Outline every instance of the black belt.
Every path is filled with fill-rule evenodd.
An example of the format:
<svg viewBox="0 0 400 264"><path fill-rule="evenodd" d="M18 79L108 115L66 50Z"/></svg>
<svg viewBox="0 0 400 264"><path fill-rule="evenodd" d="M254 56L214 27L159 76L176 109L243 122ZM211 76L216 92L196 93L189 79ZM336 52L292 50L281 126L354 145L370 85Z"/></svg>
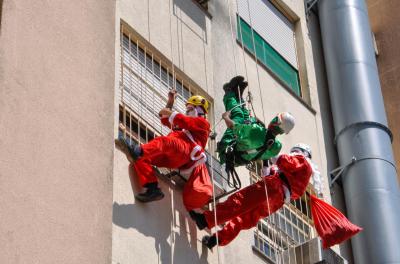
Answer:
<svg viewBox="0 0 400 264"><path fill-rule="evenodd" d="M279 172L279 178L284 182L286 186L289 190L290 194L291 192L292 194L291 189L289 182L287 178L284 174L283 172Z"/></svg>

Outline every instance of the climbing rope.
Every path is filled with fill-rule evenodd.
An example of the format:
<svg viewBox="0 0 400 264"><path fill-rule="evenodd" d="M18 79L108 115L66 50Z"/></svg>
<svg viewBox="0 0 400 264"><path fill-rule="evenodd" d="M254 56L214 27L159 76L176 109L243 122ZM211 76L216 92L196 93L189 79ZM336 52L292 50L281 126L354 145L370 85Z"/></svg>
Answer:
<svg viewBox="0 0 400 264"><path fill-rule="evenodd" d="M123 62L124 58L123 53L123 35L124 37L123 30L123 24L121 24L121 30L120 35L121 33L120 42L120 58L121 62L120 63L121 67L120 72L121 70L121 88L121 96L123 120L123 126L124 128L123 133L123 137L126 138L126 107L124 99L124 71ZM131 139L129 137L129 143ZM130 42L129 40L129 44L130 46Z"/></svg>
<svg viewBox="0 0 400 264"><path fill-rule="evenodd" d="M243 38L242 27L239 25L238 24L240 38L241 42L242 55L245 69L246 77L247 80L249 80L248 77L248 72L247 68L245 51ZM250 85L249 83L248 92L248 101L252 102L251 101L252 97L251 93L249 93L250 91ZM239 9L238 0L236 0L236 12L239 16ZM254 110L253 104L251 103L251 106L253 113L254 117L257 118L256 116L256 112ZM260 175L258 173L257 164L256 167L256 175ZM269 204L268 205L268 213L270 216L270 211ZM266 196L268 202L268 193L266 189ZM241 24L240 19L237 19L237 23ZM269 228L267 228L268 236L269 238ZM261 180L263 180L262 178L262 174L261 176ZM258 76L258 72L257 70L257 74ZM233 31L232 34L230 35L233 35ZM249 11L250 13L250 8ZM232 30L232 25L231 28ZM265 182L264 185L265 187ZM258 233L258 228L257 231Z"/></svg>
<svg viewBox="0 0 400 264"><path fill-rule="evenodd" d="M217 123L214 123L214 124L211 128L210 138L213 140L215 140L217 135L216 131L215 131L216 129L219 125L223 119L222 116ZM238 107L240 107L246 104L244 103L246 102L244 102L240 104L235 106L230 110L228 111L231 111ZM213 120L215 120L214 118ZM214 117L215 119L215 116Z"/></svg>
<svg viewBox="0 0 400 264"><path fill-rule="evenodd" d="M171 195L171 209L172 213L171 232L171 250L172 252L174 246L175 240L175 233L174 231L175 225L174 200L173 191L170 185L169 187L169 191ZM172 74L174 80L174 63L173 49L172 28L172 15L171 2L173 0L168 1L169 9L169 24L170 36L171 56ZM169 79L170 74L168 72L168 67L167 70L167 82L168 88L170 84ZM173 263L173 257L172 259L173 254L171 254L171 263ZM160 76L160 81L161 79L161 74ZM175 83L173 79L173 81L174 85ZM160 67L161 69L161 65L160 63Z"/></svg>
<svg viewBox="0 0 400 264"><path fill-rule="evenodd" d="M260 75L258 67L258 62L257 51L255 45L254 36L254 32L250 5L248 0L246 0L249 14L249 19L252 37L253 48L255 57L255 63L257 74L258 88L261 102L263 121L265 125L266 123L265 113L263 99L261 89L260 79ZM268 200L269 200L268 189L265 182L261 174L261 179L263 180L266 197L267 201L267 205L268 215L271 216L271 213ZM248 93L248 100L254 114L256 119L256 115L252 101L252 97L251 93ZM276 221L274 221L273 217L268 217L266 222L270 222L272 226L276 226ZM241 27L239 25L239 29L241 37L242 50L244 55L244 47L243 36L241 31ZM276 234L272 234L272 238L276 246L277 244L278 236L277 232L273 232ZM290 264L290 244L286 235L289 262ZM238 10L238 4L236 0L237 8ZM244 60L245 62L245 58L243 54ZM283 261L283 257L281 260ZM269 227L268 232L269 234ZM240 18L239 21L240 24ZM247 75L247 69L246 72ZM256 168L257 171L257 165ZM268 233L269 238L270 237Z"/></svg>
<svg viewBox="0 0 400 264"><path fill-rule="evenodd" d="M264 106L261 87L259 70L258 65L258 61L257 52L255 44L254 30L253 27L251 11L249 0L246 0L247 4L250 25L251 31L253 48L254 52L255 64L257 73L257 77L258 87L261 104L263 120L264 124L266 125L265 111ZM269 204L269 200L268 189L265 182L265 179L261 179L263 180L266 197L267 201L267 205L268 215L271 216L271 213ZM274 217L268 217L266 221L270 221L275 227L277 225L276 224L273 218ZM278 236L277 232L273 232L276 234L273 237L274 243L277 244ZM290 251L288 251L289 261L290 264ZM289 248L289 243L288 245L288 250Z"/></svg>

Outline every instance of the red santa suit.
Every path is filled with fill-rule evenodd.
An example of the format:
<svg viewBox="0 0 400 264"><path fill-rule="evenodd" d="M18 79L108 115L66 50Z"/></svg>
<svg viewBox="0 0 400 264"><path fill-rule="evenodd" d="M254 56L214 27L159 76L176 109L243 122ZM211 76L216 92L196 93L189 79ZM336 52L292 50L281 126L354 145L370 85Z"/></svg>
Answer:
<svg viewBox="0 0 400 264"><path fill-rule="evenodd" d="M178 127L182 130L174 130L166 136L157 137L146 144L141 145L142 155L134 164L134 168L138 177L141 186L145 187L146 184L153 183L158 181L152 166L163 167L173 169L180 169L183 174L190 175L188 182L185 185L183 192L183 200L184 204L188 210L201 207L208 202L212 195L212 188L207 169L205 166L206 156L204 152L204 148L207 142L210 130L210 126L207 120L202 117L191 117L174 111L169 118L162 118L160 122L169 127Z"/></svg>
<svg viewBox="0 0 400 264"><path fill-rule="evenodd" d="M276 163L279 170L271 170L270 175L255 183L231 195L225 202L218 204L215 211L205 211L204 213L209 229L216 225L214 215L216 211L217 224L226 223L222 230L218 231L218 245L223 246L229 243L238 235L241 230L249 229L255 226L259 220L266 217L275 212L283 206L285 200L294 199L298 199L305 191L312 174L312 168L310 164L303 155L280 155Z"/></svg>

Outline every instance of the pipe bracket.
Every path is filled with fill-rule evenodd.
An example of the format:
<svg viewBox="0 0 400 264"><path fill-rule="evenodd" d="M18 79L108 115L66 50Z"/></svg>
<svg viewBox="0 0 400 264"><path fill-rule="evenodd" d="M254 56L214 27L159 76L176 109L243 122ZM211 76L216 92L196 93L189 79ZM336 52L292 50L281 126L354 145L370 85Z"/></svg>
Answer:
<svg viewBox="0 0 400 264"><path fill-rule="evenodd" d="M333 170L329 172L330 177L329 178L329 185L332 189L333 184L340 178L344 171L346 169L358 162L365 160L373 159L377 160L381 160L386 162L393 166L397 173L397 169L396 166L393 162L383 158L379 157L366 157L357 159L357 158L353 156L350 162Z"/></svg>

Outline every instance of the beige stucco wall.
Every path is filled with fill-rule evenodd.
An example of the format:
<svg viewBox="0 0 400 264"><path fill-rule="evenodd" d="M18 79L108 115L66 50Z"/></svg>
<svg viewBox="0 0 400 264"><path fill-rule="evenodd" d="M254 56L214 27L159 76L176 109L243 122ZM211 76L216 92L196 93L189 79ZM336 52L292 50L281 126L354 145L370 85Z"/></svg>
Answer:
<svg viewBox="0 0 400 264"><path fill-rule="evenodd" d="M213 94L211 79L212 74L210 46L211 42L211 20L202 10L191 1L183 0L176 0L160 1L154 0L144 1L118 0L117 3L118 8L117 17L123 20L156 48L173 63L177 67L189 76L209 94Z"/></svg>
<svg viewBox="0 0 400 264"><path fill-rule="evenodd" d="M113 157L113 113L115 30L114 23L115 1L51 1L3 0L0 46L0 236L0 263L111 263L112 179Z"/></svg>
<svg viewBox="0 0 400 264"><path fill-rule="evenodd" d="M190 262L203 263L217 263L217 255L209 252L206 248L202 247L201 239L207 232L199 231L189 217L183 205L180 189L173 189L166 183L160 180L160 186L165 194L164 200L153 203L145 204L135 201L133 194L141 191L125 157L119 150L115 148L114 167L113 228L112 263L186 263ZM152 45L170 61L187 75L206 92L212 96L213 88L211 84L212 68L210 49L211 40L210 27L210 18L191 1L138 1L125 0L117 1L115 22L116 32L120 32L120 26L121 20L135 30L138 34ZM115 84L115 137L117 136L118 118L118 106L120 98L118 78ZM115 66L117 76L120 68L119 47L120 40L119 35L114 38L117 44Z"/></svg>
<svg viewBox="0 0 400 264"><path fill-rule="evenodd" d="M398 1L394 0L369 0L367 2L370 21L372 31L375 35L378 52L377 61L381 85L388 122L393 135L393 145L394 157L396 161L397 169L400 165L400 122L398 122L400 114L400 63L400 51L399 47L400 43L400 20L398 15L400 11L400 6ZM399 180L400 177L398 173Z"/></svg>
<svg viewBox="0 0 400 264"><path fill-rule="evenodd" d="M320 111L329 111L319 104L320 96L317 89L317 74L315 70L312 46L308 34L308 28L305 18L304 5L298 1L278 1L291 14L297 19L296 33L301 41L299 49L301 57L299 62L306 81L304 86L305 94L304 103L300 101L282 87L281 83L259 66L261 94L258 85L258 80L255 62L248 54L244 54L235 39L232 40L227 1L211 1L208 6L212 19L191 1L143 1L122 0L117 1L116 32L120 31L120 20L124 21L164 55L171 60L214 99L216 121L225 110L222 102L223 92L222 85L237 73L246 76L243 61L245 57L250 87L253 94L257 116L263 118L261 99L264 106L264 114L267 123L279 111L291 111L298 121L292 133L281 137L284 147L282 152L287 152L294 143L303 142L310 144L313 149L314 160L321 170L323 178L327 176L328 164L332 167L334 163L328 161L326 150L333 151L326 146L333 143L328 138L324 137L324 133L331 128L323 128L323 123L329 123L330 115L321 115ZM139 191L138 185L130 171L127 160L117 148L114 159L113 254L112 259L113 263L128 263L134 261L140 263L187 263L188 259L197 263L218 263L218 250L210 251L201 246L200 240L206 231L198 231L185 210L182 204L180 191L161 181L160 186L166 195L164 199L155 203L143 204L135 201L133 194ZM251 249L253 241L253 230L243 231L230 245L220 248L219 258L222 263L265 263L263 259L256 255ZM115 121L119 120L117 105L120 96L117 81L115 85ZM234 1L229 1L234 33L236 35L235 16L236 7ZM249 183L248 172L244 167L238 170L244 186ZM119 71L119 37L116 35L116 75ZM330 196L327 178L324 178L324 190L326 199L330 202ZM220 135L225 127L221 125L217 130ZM170 18L172 25L172 40L170 36ZM117 122L115 122L115 137L117 134ZM171 57L171 40L173 53Z"/></svg>
<svg viewBox="0 0 400 264"><path fill-rule="evenodd" d="M326 111L323 105L319 103L320 98L318 94L317 75L314 66L313 52L304 10L304 5L291 1L273 1L279 3L282 8L286 8L286 11L296 17L296 38L303 39L302 44L297 51L303 55L299 57L300 70L306 74L306 84L302 87L304 98L299 100L284 88L281 83L260 65L256 66L255 60L236 43L236 25L233 26L235 36L233 48L226 2L215 4L219 15L213 18L213 54L215 98L222 98L224 93L221 86L236 74L244 75L248 80L250 90L254 98L253 103L255 107L256 115L267 123L278 113L284 111L292 112L296 119L296 125L290 134L279 136L283 143L283 152L287 152L295 143L302 142L309 144L313 151L313 160L319 167L323 176L327 177L327 167L326 144L333 144L333 137L331 142L327 142L323 135L324 131L322 124L323 119L320 111ZM221 101L215 100L216 114L217 121L225 109ZM330 201L328 182L325 178L324 185L325 198ZM230 9L234 24L236 8L235 1L232 1ZM328 115L324 120L330 122ZM218 130L226 129L222 126ZM247 95L247 89L244 94Z"/></svg>

